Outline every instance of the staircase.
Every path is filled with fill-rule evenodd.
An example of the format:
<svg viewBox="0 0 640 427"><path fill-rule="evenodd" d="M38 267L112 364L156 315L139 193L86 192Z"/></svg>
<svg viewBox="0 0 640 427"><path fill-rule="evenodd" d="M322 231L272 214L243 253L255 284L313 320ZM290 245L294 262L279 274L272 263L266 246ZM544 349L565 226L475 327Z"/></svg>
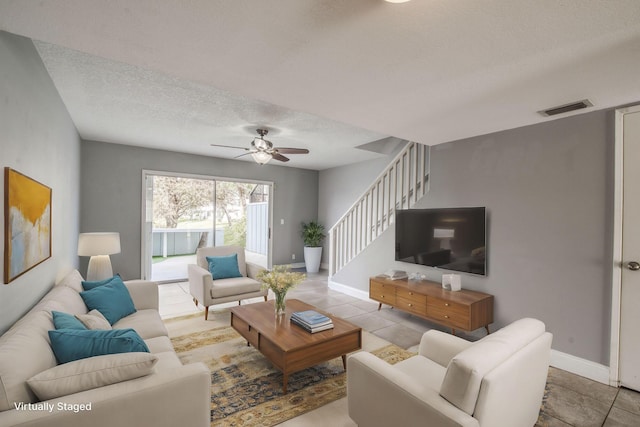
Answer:
<svg viewBox="0 0 640 427"><path fill-rule="evenodd" d="M410 142L394 159L367 190L336 223L329 231L330 244L329 249L329 277L331 277L359 254L393 223L395 210L411 208L428 191L429 169L429 147L415 142Z"/></svg>

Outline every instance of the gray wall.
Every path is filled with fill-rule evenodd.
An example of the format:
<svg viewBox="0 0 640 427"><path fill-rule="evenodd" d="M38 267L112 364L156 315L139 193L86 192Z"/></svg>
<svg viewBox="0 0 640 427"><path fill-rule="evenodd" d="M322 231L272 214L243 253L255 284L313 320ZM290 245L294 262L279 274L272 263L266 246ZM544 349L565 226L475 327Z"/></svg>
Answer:
<svg viewBox="0 0 640 427"><path fill-rule="evenodd" d="M301 223L317 219L318 205L318 172L314 171L273 165L261 166L251 162L224 159L91 141L83 141L81 145L81 232L106 231L120 232L122 252L111 256L113 269L127 279L140 277L141 255L141 217L142 169L197 174L221 177L260 180L274 182L273 229L273 264L282 264L303 261L303 244L299 232ZM81 273L86 273L87 259L81 258ZM292 254L296 254L296 260L292 262Z"/></svg>
<svg viewBox="0 0 640 427"><path fill-rule="evenodd" d="M0 166L14 169L52 188L52 257L7 285L0 284L0 332L4 332L42 297L56 281L77 266L77 243L79 220L79 163L80 141L75 128L31 40L0 31ZM0 269L4 268L4 245L0 243ZM4 170L0 175L0 188L4 202ZM0 230L0 241L4 242L4 226Z"/></svg>
<svg viewBox="0 0 640 427"><path fill-rule="evenodd" d="M390 153L381 158L328 169L319 172L319 202L318 219L327 229L334 225L362 194L371 186L373 182L388 165L391 161L407 144L400 144Z"/></svg>
<svg viewBox="0 0 640 427"><path fill-rule="evenodd" d="M418 207L486 206L488 210L488 276L462 275L463 287L495 294L495 329L525 315L540 318L555 336L552 348L608 366L610 325L612 253L612 221L614 112L600 111L435 146L431 150L431 192L418 203ZM368 290L368 277L390 268L425 273L432 280L440 281L442 271L394 261L394 232L393 227L335 276L334 281L362 290ZM321 188L320 193L331 193L331 188Z"/></svg>

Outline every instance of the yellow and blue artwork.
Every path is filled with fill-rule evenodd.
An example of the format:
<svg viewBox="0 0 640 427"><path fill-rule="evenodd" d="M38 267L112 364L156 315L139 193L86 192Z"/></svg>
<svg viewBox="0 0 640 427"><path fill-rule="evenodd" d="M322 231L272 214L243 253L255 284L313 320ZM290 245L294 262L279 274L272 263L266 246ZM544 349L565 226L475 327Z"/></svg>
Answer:
<svg viewBox="0 0 640 427"><path fill-rule="evenodd" d="M4 283L6 284L51 257L51 211L52 189L12 169L5 167L5 222L4 267Z"/></svg>

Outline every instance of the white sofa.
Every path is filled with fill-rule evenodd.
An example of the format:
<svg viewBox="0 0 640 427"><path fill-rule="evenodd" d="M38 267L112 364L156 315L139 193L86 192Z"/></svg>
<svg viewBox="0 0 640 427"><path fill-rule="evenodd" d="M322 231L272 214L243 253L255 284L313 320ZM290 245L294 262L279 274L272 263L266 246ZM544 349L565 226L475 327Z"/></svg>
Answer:
<svg viewBox="0 0 640 427"><path fill-rule="evenodd" d="M137 311L113 324L114 329L133 328L141 337L157 360L148 375L40 402L27 383L27 379L58 365L50 344L48 331L54 329L51 310L78 315L87 313L87 308L80 295L82 276L75 270L53 288L23 317L0 338L0 426L95 427L120 426L145 426L164 427L187 426L210 426L210 370L202 363L182 365L174 350L158 311L158 294L157 283L138 280L125 282ZM154 357L140 353L130 353L150 358ZM21 401L26 404L22 409L17 407Z"/></svg>
<svg viewBox="0 0 640 427"><path fill-rule="evenodd" d="M361 352L350 356L347 363L347 392L349 416L361 427L401 425L405 426L530 427L536 424L547 378L552 337L538 319L521 319L474 343L432 329L423 335L417 355L392 366L369 353Z"/></svg>
<svg viewBox="0 0 640 427"><path fill-rule="evenodd" d="M205 320L207 320L209 307L213 305L242 300L261 296L267 301L268 289L261 289L261 283L255 280L259 271L263 269L261 266L245 261L245 248L238 246L218 246L212 247L198 248L196 252L196 264L188 264L188 277L190 292L196 305L203 304L205 308ZM238 267L241 277L214 280L208 268L207 257L227 256L237 254Z"/></svg>

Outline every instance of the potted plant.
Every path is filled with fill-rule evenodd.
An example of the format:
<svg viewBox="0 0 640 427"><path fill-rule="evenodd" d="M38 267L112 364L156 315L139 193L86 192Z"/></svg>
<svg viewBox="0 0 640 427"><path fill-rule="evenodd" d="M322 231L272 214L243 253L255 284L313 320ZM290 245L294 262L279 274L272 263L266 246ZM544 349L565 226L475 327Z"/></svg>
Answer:
<svg viewBox="0 0 640 427"><path fill-rule="evenodd" d="M324 230L324 226L314 221L307 223L302 223L302 229L301 233L304 243L304 259L307 273L317 273L319 270L322 253L322 248L321 244L325 237Z"/></svg>

